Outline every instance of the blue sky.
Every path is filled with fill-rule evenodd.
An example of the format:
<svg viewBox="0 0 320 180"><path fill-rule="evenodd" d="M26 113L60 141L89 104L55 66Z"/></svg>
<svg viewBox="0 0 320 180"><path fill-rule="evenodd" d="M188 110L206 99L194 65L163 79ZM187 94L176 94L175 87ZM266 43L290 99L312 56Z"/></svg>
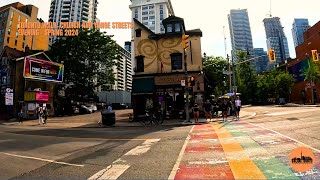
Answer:
<svg viewBox="0 0 320 180"><path fill-rule="evenodd" d="M176 16L184 18L187 29L194 29L199 28L203 31L202 44L202 52L206 52L207 55L221 56L225 56L224 35L223 26L225 26L225 33L227 40L227 51L230 55L231 45L227 16L231 9L248 9L249 16L254 48L266 48L266 41L265 32L262 20L266 17L270 9L270 0L225 0L221 1L213 0L199 0L195 1L187 0L171 0ZM272 0L271 7L273 17L274 16L280 17L286 35L288 39L290 54L291 58L295 58L295 52L291 30L294 18L308 18L311 26L319 21L319 6L314 4L319 4L319 0L289 0ZM98 18L103 22L131 22L131 13L129 8L130 0L99 0L98 11ZM50 0L20 0L21 3L28 4L35 4L39 9L39 14L38 16L47 21L49 12ZM108 30L106 33L114 35L114 39L122 46L124 46L124 42L131 39L131 30L126 29ZM0 6L17 1L18 0L0 0Z"/></svg>

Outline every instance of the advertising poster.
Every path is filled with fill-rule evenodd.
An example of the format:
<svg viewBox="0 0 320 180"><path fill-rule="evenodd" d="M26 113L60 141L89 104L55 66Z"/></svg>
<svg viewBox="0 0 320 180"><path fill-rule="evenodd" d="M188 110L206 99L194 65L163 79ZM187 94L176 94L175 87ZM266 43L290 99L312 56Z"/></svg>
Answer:
<svg viewBox="0 0 320 180"><path fill-rule="evenodd" d="M62 64L57 63L49 61L42 60L31 58L25 58L24 67L24 77L30 79L34 79L47 81L62 82L63 80L64 65Z"/></svg>
<svg viewBox="0 0 320 180"><path fill-rule="evenodd" d="M13 105L13 93L6 93L5 96L5 105L6 105L10 106Z"/></svg>

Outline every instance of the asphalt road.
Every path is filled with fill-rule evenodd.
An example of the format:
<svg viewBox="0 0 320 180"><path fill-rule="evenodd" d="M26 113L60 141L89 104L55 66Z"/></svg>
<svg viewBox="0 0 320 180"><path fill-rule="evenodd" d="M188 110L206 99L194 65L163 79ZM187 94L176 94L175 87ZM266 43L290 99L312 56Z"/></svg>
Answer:
<svg viewBox="0 0 320 180"><path fill-rule="evenodd" d="M283 179L320 179L320 108L314 108L298 107L292 108L264 106L265 107L250 107L241 109L253 115L245 117L239 121L230 121L223 123L218 120L209 124L183 126L125 127L101 128L48 128L41 126L12 126L0 125L0 179L113 179L187 179L268 179L272 178ZM306 146L311 148L317 158L313 169L308 173L298 173L291 168L288 160L291 151L300 146Z"/></svg>

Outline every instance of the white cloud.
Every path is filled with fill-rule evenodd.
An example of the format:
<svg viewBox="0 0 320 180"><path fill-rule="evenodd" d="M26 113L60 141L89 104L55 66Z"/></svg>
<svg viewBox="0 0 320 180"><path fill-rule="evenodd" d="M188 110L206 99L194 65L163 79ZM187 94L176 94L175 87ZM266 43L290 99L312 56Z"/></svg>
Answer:
<svg viewBox="0 0 320 180"><path fill-rule="evenodd" d="M176 15L185 19L186 29L192 29L199 28L203 31L202 46L202 51L207 53L208 55L223 56L225 53L223 31L223 26L226 26L226 32L228 48L228 52L230 52L230 38L227 16L231 9L248 9L254 47L259 47L266 48L265 32L262 20L269 14L270 4L269 0L225 0L221 1L213 0L199 0L195 1L187 0L171 0ZM272 15L279 17L284 27L285 33L288 39L291 57L295 57L295 50L293 44L291 29L294 18L308 18L311 26L320 20L318 17L319 9L317 5L320 0L289 0L272 0ZM98 11L98 17L103 22L110 22L119 21L126 22L131 21L131 13L129 8L130 0L99 0ZM39 7L39 16L45 20L48 19L50 0L21 0L19 1L25 4L33 4ZM125 41L131 40L131 30L117 30L107 30L108 34L115 34L114 39L123 47ZM0 0L0 4L6 4L16 2L16 0Z"/></svg>

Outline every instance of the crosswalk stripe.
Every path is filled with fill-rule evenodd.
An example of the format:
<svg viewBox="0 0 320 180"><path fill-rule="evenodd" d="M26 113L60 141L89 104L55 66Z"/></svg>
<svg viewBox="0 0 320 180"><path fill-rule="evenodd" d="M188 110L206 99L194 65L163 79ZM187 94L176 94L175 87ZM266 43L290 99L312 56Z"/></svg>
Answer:
<svg viewBox="0 0 320 180"><path fill-rule="evenodd" d="M220 125L212 124L213 129L215 130L217 134L223 148L230 167L233 173L235 179L266 179L266 178L259 168L256 165L245 153L244 150L241 146L225 128Z"/></svg>

